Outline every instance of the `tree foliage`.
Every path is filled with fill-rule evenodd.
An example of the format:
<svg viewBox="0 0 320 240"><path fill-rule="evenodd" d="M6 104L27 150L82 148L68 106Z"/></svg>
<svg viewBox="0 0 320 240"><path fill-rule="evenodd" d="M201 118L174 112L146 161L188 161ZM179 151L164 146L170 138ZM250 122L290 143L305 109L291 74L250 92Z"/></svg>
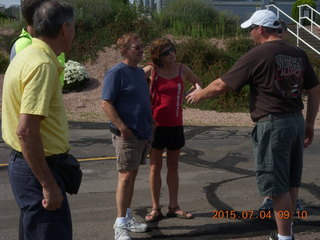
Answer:
<svg viewBox="0 0 320 240"><path fill-rule="evenodd" d="M316 9L316 4L314 0L298 0L293 4L292 9L292 17L297 21L299 21L299 10L298 6L305 4L307 4L311 7L315 9ZM307 20L303 22L305 23L309 22L307 21Z"/></svg>

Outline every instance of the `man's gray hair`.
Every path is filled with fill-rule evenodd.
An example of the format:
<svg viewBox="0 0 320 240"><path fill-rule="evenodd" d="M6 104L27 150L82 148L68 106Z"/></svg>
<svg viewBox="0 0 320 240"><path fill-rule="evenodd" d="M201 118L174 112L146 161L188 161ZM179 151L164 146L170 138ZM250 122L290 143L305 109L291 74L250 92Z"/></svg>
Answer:
<svg viewBox="0 0 320 240"><path fill-rule="evenodd" d="M54 38L58 37L60 29L64 23L71 23L74 19L74 10L72 6L68 3L61 1L54 0L50 0L41 4L41 5L36 11L33 18L34 33L35 37L45 37Z"/></svg>

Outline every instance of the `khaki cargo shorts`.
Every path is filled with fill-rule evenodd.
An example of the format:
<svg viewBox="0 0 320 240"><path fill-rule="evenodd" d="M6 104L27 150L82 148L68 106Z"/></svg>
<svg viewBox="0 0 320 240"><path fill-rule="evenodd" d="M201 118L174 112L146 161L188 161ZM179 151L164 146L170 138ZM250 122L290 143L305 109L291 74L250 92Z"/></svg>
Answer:
<svg viewBox="0 0 320 240"><path fill-rule="evenodd" d="M121 137L113 134L112 137L113 147L115 148L117 160L117 171L123 171L138 170L140 165L146 165L146 158L151 148L151 141L146 139L139 139L138 137L134 136L127 140L125 140Z"/></svg>

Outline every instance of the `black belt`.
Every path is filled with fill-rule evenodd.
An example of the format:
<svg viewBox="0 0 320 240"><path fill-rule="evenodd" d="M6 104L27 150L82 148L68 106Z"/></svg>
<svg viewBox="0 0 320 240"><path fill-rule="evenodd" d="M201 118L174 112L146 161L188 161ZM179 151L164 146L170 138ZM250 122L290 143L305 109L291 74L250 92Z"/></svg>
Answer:
<svg viewBox="0 0 320 240"><path fill-rule="evenodd" d="M287 118L294 117L298 117L303 116L301 112L294 112L292 113L275 113L269 114L258 119L257 122L259 123L269 121L277 120Z"/></svg>
<svg viewBox="0 0 320 240"><path fill-rule="evenodd" d="M45 158L47 161L47 163L51 165L51 162L55 160L61 159L65 159L67 157L68 153L60 153L62 154L57 154L45 157ZM12 154L14 154L19 157L24 159L22 152L17 151L13 149L12 150Z"/></svg>

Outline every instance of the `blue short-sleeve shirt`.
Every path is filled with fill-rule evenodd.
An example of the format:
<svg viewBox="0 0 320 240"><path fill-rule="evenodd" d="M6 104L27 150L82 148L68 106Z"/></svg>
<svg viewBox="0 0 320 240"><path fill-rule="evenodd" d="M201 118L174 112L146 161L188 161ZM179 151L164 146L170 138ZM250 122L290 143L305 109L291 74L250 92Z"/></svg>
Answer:
<svg viewBox="0 0 320 240"><path fill-rule="evenodd" d="M104 78L104 83L102 91L102 100L106 100L111 101L122 121L126 124L129 129L131 129L136 136L143 139L149 139L152 134L152 117L150 99L149 90L144 71L140 68L136 67L131 67L122 62L109 69Z"/></svg>

